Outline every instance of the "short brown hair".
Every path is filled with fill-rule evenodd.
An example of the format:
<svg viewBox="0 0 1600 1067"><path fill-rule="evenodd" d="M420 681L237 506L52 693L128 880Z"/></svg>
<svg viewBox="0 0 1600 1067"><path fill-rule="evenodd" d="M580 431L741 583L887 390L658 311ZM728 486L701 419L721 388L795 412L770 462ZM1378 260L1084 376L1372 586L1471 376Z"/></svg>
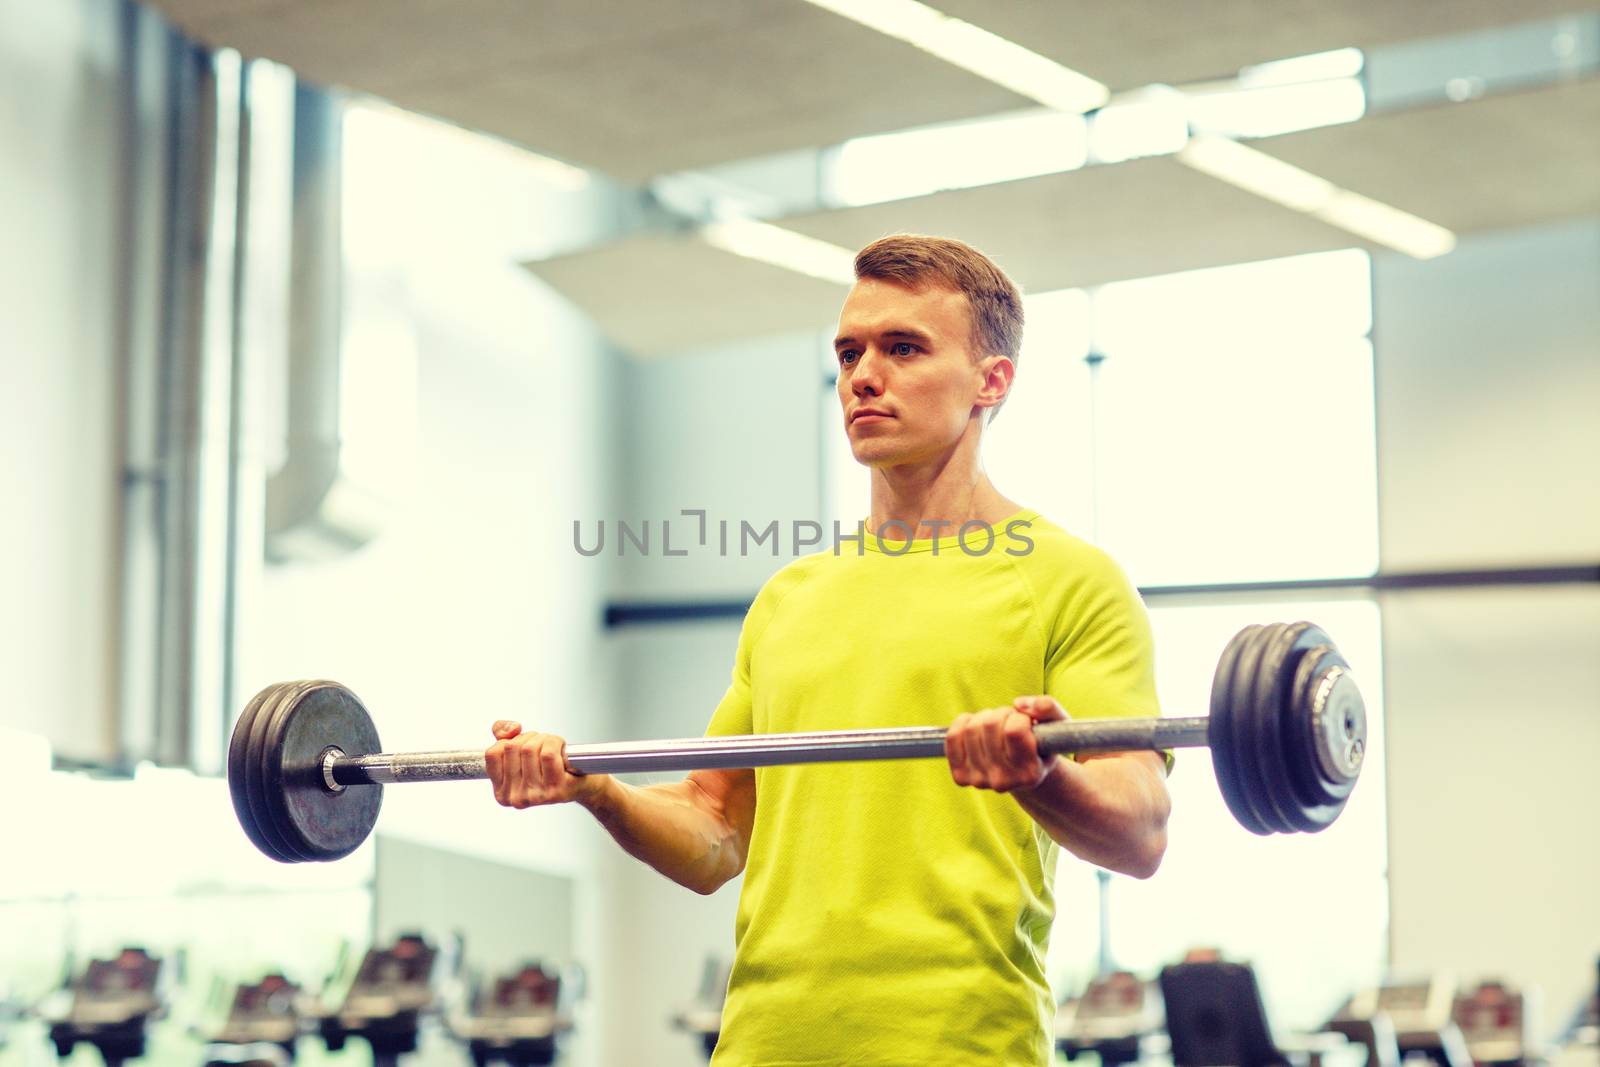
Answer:
<svg viewBox="0 0 1600 1067"><path fill-rule="evenodd" d="M859 251L854 262L855 278L884 280L915 288L934 284L966 295L972 318L971 345L975 359L985 354L1005 355L1018 364L1024 323L1021 294L1009 277L986 255L965 243L951 239L911 234L899 234L880 238ZM991 408L989 416L991 423L1005 400Z"/></svg>

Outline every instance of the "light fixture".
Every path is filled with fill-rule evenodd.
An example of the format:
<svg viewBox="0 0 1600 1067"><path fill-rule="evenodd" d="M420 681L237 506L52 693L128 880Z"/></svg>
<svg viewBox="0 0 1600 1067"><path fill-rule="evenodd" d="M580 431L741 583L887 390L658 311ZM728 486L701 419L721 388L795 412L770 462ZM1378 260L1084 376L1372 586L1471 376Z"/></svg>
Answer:
<svg viewBox="0 0 1600 1067"><path fill-rule="evenodd" d="M1389 205L1341 188L1314 214L1324 221L1422 260L1434 258L1450 252L1456 246L1456 237L1450 230Z"/></svg>
<svg viewBox="0 0 1600 1067"><path fill-rule="evenodd" d="M854 282L854 253L847 249L800 233L767 223L741 218L708 223L699 229L699 235L707 244L729 253L838 284L849 285Z"/></svg>
<svg viewBox="0 0 1600 1067"><path fill-rule="evenodd" d="M1364 54L1359 48L1348 47L1339 49L1267 62L1245 67L1239 71L1237 82L1242 89L1297 84L1326 80L1355 77L1364 69Z"/></svg>
<svg viewBox="0 0 1600 1067"><path fill-rule="evenodd" d="M1225 137L1204 134L1193 137L1177 153L1177 159L1189 167L1259 196L1295 210L1309 213L1332 196L1336 188L1331 182L1267 154Z"/></svg>
<svg viewBox="0 0 1600 1067"><path fill-rule="evenodd" d="M1081 113L1100 107L1110 98L1109 89L1102 83L1012 41L915 0L807 0L817 6L909 44L987 80L1057 110Z"/></svg>
<svg viewBox="0 0 1600 1067"><path fill-rule="evenodd" d="M1367 239L1419 259L1431 259L1454 249L1457 238L1450 230L1399 209L1345 189L1282 160L1227 138L1205 134L1194 136L1175 158L1193 169Z"/></svg>
<svg viewBox="0 0 1600 1067"><path fill-rule="evenodd" d="M1244 88L1231 81L1221 88L1213 84L1185 92L1188 120L1195 130L1237 138L1261 138L1358 121L1366 115L1366 93L1359 77L1347 77L1294 84Z"/></svg>
<svg viewBox="0 0 1600 1067"><path fill-rule="evenodd" d="M857 138L844 142L830 153L826 175L829 202L842 206L858 206L1069 171L1087 162L1087 123L1085 117L1037 107L984 119L943 124Z"/></svg>
<svg viewBox="0 0 1600 1067"><path fill-rule="evenodd" d="M1089 154L1096 163L1105 164L1152 156L1169 155L1184 147L1189 135L1187 100L1183 93L1169 86L1151 85L1135 91L1119 94L1106 106L1095 112L1089 119Z"/></svg>

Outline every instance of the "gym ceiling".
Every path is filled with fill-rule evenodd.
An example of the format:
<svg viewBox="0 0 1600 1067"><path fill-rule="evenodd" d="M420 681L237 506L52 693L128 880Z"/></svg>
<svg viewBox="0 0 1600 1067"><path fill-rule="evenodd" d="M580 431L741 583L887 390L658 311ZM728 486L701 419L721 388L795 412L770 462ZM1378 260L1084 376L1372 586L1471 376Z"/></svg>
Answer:
<svg viewBox="0 0 1600 1067"><path fill-rule="evenodd" d="M154 0L184 30L205 42L287 64L308 80L339 86L486 133L636 187L665 174L840 144L851 138L1038 107L1038 103L850 19L796 0ZM1031 292L1347 247L1380 247L1335 226L1214 179L1168 154L878 203L783 213L766 221L850 250L894 230L937 232L968 240L996 257ZM1253 140L1251 146L1350 190L1425 218L1459 235L1600 213L1600 80L1589 67L1580 76L1418 106L1372 111L1358 121ZM1154 84L1184 85L1228 77L1250 65L1349 47L1365 51L1565 15L1594 17L1600 5L1579 0L1440 0L1401 4L1356 0L1288 0L1265 7L1255 0L1135 0L1113 4L1037 0L939 0L933 5L1104 83L1116 95ZM648 227L531 263L528 267L583 308L616 343L638 355L652 355L832 323L844 285L731 254L704 242L692 227Z"/></svg>

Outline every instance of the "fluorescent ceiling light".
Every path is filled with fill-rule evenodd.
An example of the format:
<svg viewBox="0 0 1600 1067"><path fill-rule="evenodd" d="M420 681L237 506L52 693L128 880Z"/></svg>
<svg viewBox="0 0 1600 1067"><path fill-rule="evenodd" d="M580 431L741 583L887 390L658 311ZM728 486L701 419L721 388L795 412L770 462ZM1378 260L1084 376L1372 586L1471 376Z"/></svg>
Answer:
<svg viewBox="0 0 1600 1067"><path fill-rule="evenodd" d="M1343 189L1326 180L1258 150L1223 137L1199 135L1177 154L1178 160L1196 170L1258 195L1419 259L1429 259L1452 251L1457 238L1449 230L1396 208Z"/></svg>
<svg viewBox="0 0 1600 1067"><path fill-rule="evenodd" d="M858 206L1069 171L1083 166L1087 160L1087 126L1082 116L1032 108L1028 112L991 119L933 126L848 140L834 150L828 171L828 199L839 206Z"/></svg>
<svg viewBox="0 0 1600 1067"><path fill-rule="evenodd" d="M1089 148L1092 159L1101 164L1120 162L1137 158L1173 154L1186 144L1189 134L1187 102L1183 94L1167 86L1153 85L1137 91L1118 95L1113 102L1093 114L1089 122Z"/></svg>
<svg viewBox="0 0 1600 1067"><path fill-rule="evenodd" d="M814 5L905 42L994 83L1057 110L1081 114L1099 107L1109 99L1109 89L1102 83L1009 40L915 0L807 0Z"/></svg>
<svg viewBox="0 0 1600 1067"><path fill-rule="evenodd" d="M1250 88L1301 83L1358 76L1364 67L1364 56L1361 50L1353 47L1268 62L1242 68L1238 77L1239 84Z"/></svg>
<svg viewBox="0 0 1600 1067"><path fill-rule="evenodd" d="M1337 189L1332 183L1274 157L1224 137L1202 135L1194 138L1177 153L1178 160L1194 169L1240 188L1298 211L1310 212L1328 200Z"/></svg>
<svg viewBox="0 0 1600 1067"><path fill-rule="evenodd" d="M1305 83L1241 89L1230 86L1225 89L1186 92L1188 117L1195 130L1240 138L1261 138L1357 121L1366 114L1366 94L1361 80L1355 76Z"/></svg>
<svg viewBox="0 0 1600 1067"><path fill-rule="evenodd" d="M1457 237L1448 229L1388 205L1342 188L1315 215L1322 220L1420 259L1428 259L1449 253L1455 246Z"/></svg>
<svg viewBox="0 0 1600 1067"><path fill-rule="evenodd" d="M854 283L854 253L847 249L774 225L749 219L733 219L706 224L700 228L699 234L706 243L727 252L831 282L847 285Z"/></svg>

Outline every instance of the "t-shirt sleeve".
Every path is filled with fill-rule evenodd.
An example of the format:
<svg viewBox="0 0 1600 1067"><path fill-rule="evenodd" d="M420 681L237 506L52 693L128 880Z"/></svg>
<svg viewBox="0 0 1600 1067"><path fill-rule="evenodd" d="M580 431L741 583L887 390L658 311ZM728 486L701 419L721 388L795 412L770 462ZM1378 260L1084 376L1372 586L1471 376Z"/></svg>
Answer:
<svg viewBox="0 0 1600 1067"><path fill-rule="evenodd" d="M750 668L752 637L752 617L756 609L753 604L746 614L738 641L729 685L714 711L705 732L707 736L723 736L753 733L753 705Z"/></svg>
<svg viewBox="0 0 1600 1067"><path fill-rule="evenodd" d="M1161 714L1155 684L1154 641L1148 614L1140 596L1120 567L1101 552L1086 559L1083 573L1067 583L1050 617L1045 672L1046 690L1075 718L1156 718Z"/></svg>
<svg viewBox="0 0 1600 1067"><path fill-rule="evenodd" d="M706 736L722 736L754 733L751 663L761 634L770 620L778 601L782 599L782 590L792 584L792 578L786 569L780 572L765 583L746 613L737 644L729 685L713 713L706 730Z"/></svg>

